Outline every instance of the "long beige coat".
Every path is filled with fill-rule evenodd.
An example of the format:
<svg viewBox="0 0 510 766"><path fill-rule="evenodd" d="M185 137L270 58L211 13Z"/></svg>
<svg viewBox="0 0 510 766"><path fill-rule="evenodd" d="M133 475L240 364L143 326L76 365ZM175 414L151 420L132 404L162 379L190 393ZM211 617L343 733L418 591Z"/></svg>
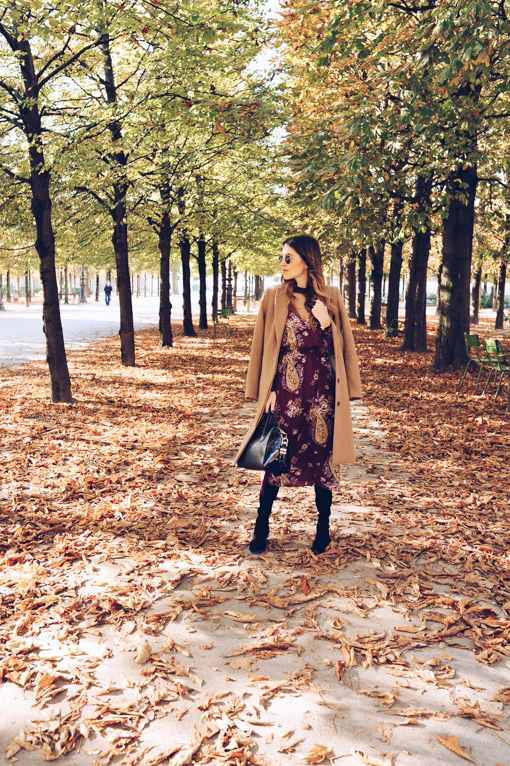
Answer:
<svg viewBox="0 0 510 766"><path fill-rule="evenodd" d="M359 369L350 322L338 288L327 286L328 296L327 306L331 317L336 365L334 430L331 462L333 466L355 462L355 456L350 407L350 399L358 399L362 397ZM236 463L256 428L261 418L274 381L282 339L287 319L289 302L284 285L267 288L262 299L255 327L247 375L245 394L247 399L257 401L256 414L242 442L235 459Z"/></svg>

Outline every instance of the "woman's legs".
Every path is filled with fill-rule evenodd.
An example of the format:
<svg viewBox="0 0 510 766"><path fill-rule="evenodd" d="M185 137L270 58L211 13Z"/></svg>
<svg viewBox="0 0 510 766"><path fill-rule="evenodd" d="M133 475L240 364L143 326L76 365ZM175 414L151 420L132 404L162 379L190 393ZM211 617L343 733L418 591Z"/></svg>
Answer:
<svg viewBox="0 0 510 766"><path fill-rule="evenodd" d="M332 491L319 485L315 485L315 491L316 505L318 512L318 517L315 540L312 545L312 552L316 554L323 553L331 541L329 533L329 522L332 499Z"/></svg>
<svg viewBox="0 0 510 766"><path fill-rule="evenodd" d="M259 506L252 539L249 545L250 552L255 553L260 553L264 551L266 547L266 542L269 530L269 517L271 513L273 503L279 491L279 487L270 484L265 476L263 480L259 497Z"/></svg>

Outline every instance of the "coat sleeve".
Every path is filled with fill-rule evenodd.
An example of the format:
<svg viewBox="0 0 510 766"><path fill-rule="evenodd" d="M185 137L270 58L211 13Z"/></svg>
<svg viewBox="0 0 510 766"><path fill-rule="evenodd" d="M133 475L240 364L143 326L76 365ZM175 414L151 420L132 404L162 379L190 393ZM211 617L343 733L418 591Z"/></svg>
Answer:
<svg viewBox="0 0 510 766"><path fill-rule="evenodd" d="M258 397L263 354L265 329L266 314L268 295L266 290L263 296L257 317L252 343L247 373L245 392L245 398L248 400L257 401Z"/></svg>
<svg viewBox="0 0 510 766"><path fill-rule="evenodd" d="M344 343L344 359L349 395L350 400L361 399L362 395L360 374L358 361L350 321L339 290L335 290L338 308L342 326L342 332Z"/></svg>

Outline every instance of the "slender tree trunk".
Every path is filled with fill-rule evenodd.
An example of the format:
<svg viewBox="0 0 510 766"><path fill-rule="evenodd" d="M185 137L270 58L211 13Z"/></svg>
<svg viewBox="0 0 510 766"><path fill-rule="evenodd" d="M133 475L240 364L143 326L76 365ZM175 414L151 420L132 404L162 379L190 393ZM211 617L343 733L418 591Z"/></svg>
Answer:
<svg viewBox="0 0 510 766"><path fill-rule="evenodd" d="M395 329L398 325L400 290L400 280L402 264L402 256L403 244L400 240L391 244L391 253L390 268L388 284L387 302L386 313L386 326L388 327L393 323Z"/></svg>
<svg viewBox="0 0 510 766"><path fill-rule="evenodd" d="M221 309L225 311L226 305L226 262L225 257L221 262Z"/></svg>
<svg viewBox="0 0 510 766"><path fill-rule="evenodd" d="M219 273L219 247L217 241L213 239L212 250L212 264L213 282L212 307L212 318L213 324L216 319L218 308Z"/></svg>
<svg viewBox="0 0 510 766"><path fill-rule="evenodd" d="M233 274L233 308L235 314L237 311L237 301L238 279L238 272L234 267Z"/></svg>
<svg viewBox="0 0 510 766"><path fill-rule="evenodd" d="M506 280L507 264L505 260L500 263L497 288L497 305L495 325L495 329L503 329L504 323L504 304Z"/></svg>
<svg viewBox="0 0 510 766"><path fill-rule="evenodd" d="M228 266L226 280L226 308L232 310L233 305L232 304L232 267L230 257L228 260Z"/></svg>
<svg viewBox="0 0 510 766"><path fill-rule="evenodd" d="M443 264L440 263L438 268L437 277L437 293L436 312L436 316L440 316L441 305L440 307L441 299L441 288L443 268Z"/></svg>
<svg viewBox="0 0 510 766"><path fill-rule="evenodd" d="M425 232L417 232L413 238L411 258L409 264L409 278L406 296L404 339L402 349L408 351L427 352L426 313L426 295L427 271L431 242L431 233L428 227Z"/></svg>
<svg viewBox="0 0 510 766"><path fill-rule="evenodd" d="M199 329L208 329L207 316L207 306L206 291L207 287L206 280L206 244L204 236L201 232L197 242L198 252L198 259L199 285L199 306L200 310L199 323Z"/></svg>
<svg viewBox="0 0 510 766"><path fill-rule="evenodd" d="M171 311L172 307L170 297L170 259L171 237L172 231L169 211L168 210L168 201L169 193L168 184L165 184L160 190L161 201L164 208L158 234L158 247L160 258L159 328L160 342L160 347L171 347L173 344L173 337L171 323Z"/></svg>
<svg viewBox="0 0 510 766"><path fill-rule="evenodd" d="M370 330L381 329L381 311L382 295L381 291L382 285L384 258L384 242L380 242L376 248L369 246L369 253L372 265L371 283L373 288L373 293L371 302L370 321Z"/></svg>
<svg viewBox="0 0 510 766"><path fill-rule="evenodd" d="M126 175L127 157L122 148L122 133L120 121L114 119L108 125L114 147L119 146L107 157L114 171L113 192L113 207L111 211L114 226L112 239L115 255L120 312L120 327L119 332L121 348L121 362L123 366L135 366L135 344L128 250L128 237L126 196L128 187ZM108 33L104 32L101 37L101 47L104 69L104 80L107 102L111 106L117 102L117 95L110 49L110 38Z"/></svg>
<svg viewBox="0 0 510 766"><path fill-rule="evenodd" d="M184 229L181 233L179 241L179 245L181 257L183 284L183 334L188 337L196 337L196 333L193 325L192 316L191 293L191 277L190 268L191 246L187 230Z"/></svg>
<svg viewBox="0 0 510 766"><path fill-rule="evenodd" d="M25 287L25 303L26 307L30 307L31 299L30 276L30 272L27 268L24 275Z"/></svg>
<svg viewBox="0 0 510 766"><path fill-rule="evenodd" d="M366 255L367 253L366 248L362 248L359 253L358 274L358 300L357 323L363 325L366 323L365 314L366 286Z"/></svg>
<svg viewBox="0 0 510 766"><path fill-rule="evenodd" d="M11 302L11 278L10 269L7 270L6 281L6 300L7 302Z"/></svg>
<svg viewBox="0 0 510 766"><path fill-rule="evenodd" d="M72 402L71 385L66 356L61 320L55 262L55 243L52 219L50 188L50 174L46 168L42 138L42 126L38 100L39 88L29 39L16 40L16 49L20 52L19 63L25 98L20 104L20 110L29 147L30 180L31 192L31 208L36 227L36 238L35 247L39 256L40 274L43 291L43 327L46 338L46 357L50 373L52 402Z"/></svg>
<svg viewBox="0 0 510 766"><path fill-rule="evenodd" d="M475 271L471 297L472 301L472 314L471 321L473 325L478 325L479 321L480 296L481 290L482 266L477 266L479 267Z"/></svg>
<svg viewBox="0 0 510 766"><path fill-rule="evenodd" d="M356 252L351 252L347 265L347 299L349 318L356 318L357 313L356 310Z"/></svg>
<svg viewBox="0 0 510 766"><path fill-rule="evenodd" d="M470 282L475 199L477 184L477 170L475 166L459 167L452 173L448 181L450 204L447 216L443 223L443 246L440 309L434 364L436 370L443 371L449 368L458 368L464 365L467 357L465 348L464 333L469 331ZM455 198L454 194L460 188L465 190L466 202Z"/></svg>
<svg viewBox="0 0 510 766"><path fill-rule="evenodd" d="M99 272L96 272L95 287L95 302L99 302L100 292L100 277Z"/></svg>

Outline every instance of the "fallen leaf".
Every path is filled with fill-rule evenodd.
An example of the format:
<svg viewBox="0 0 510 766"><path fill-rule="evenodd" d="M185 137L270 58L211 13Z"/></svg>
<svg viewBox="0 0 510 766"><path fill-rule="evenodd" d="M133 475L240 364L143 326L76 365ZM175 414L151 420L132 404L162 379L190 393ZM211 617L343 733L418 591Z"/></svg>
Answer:
<svg viewBox="0 0 510 766"><path fill-rule="evenodd" d="M457 737L453 736L448 737L436 736L436 738L439 742L441 744L452 752L470 762L475 763L475 761L464 751L463 751L458 742Z"/></svg>

